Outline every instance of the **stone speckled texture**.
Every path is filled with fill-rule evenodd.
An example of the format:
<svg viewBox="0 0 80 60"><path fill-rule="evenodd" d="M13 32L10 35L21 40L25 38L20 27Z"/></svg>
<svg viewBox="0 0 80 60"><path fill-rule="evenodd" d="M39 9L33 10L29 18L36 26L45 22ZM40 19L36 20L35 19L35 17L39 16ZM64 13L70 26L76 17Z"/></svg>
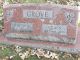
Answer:
<svg viewBox="0 0 80 60"><path fill-rule="evenodd" d="M34 35L37 37L38 34L38 36L41 35L43 36L43 38L37 38L37 40L39 40L43 39L44 41L48 40L46 41L52 40L49 38L45 38L49 36L54 37L56 38L51 41L55 42L68 43L75 44L76 42L76 28L77 30L76 22L78 19L78 11L80 10L76 9L75 9L75 11L73 7L64 6L66 7L60 5L56 5L42 4L36 5L38 4L29 4L25 5L24 3L24 5L20 4L12 4L14 5L9 5L5 7L4 8L4 33L6 34L12 32L10 33L27 34L35 36ZM30 28L31 24L33 26ZM11 23L14 22L14 25ZM32 29L32 32L29 32L31 31ZM44 21L41 20L43 19ZM76 8L78 7L74 7ZM30 25L28 25L29 23ZM29 29L30 31L28 31ZM45 35L46 37L44 37Z"/></svg>
<svg viewBox="0 0 80 60"><path fill-rule="evenodd" d="M78 19L78 13L79 11L77 7L66 6L58 5L54 5L42 4L38 5L34 4L35 5L31 4L25 5L18 4L14 4L16 5L9 5L5 7L4 8L4 28L3 32L4 34L2 35L5 35L0 37L4 40L3 41L1 40L2 42L10 44L14 44L27 46L40 48L49 49L57 49L57 50L69 52L76 53L80 52L80 46L79 48L80 44L78 43L80 43L78 35L80 36L79 33L77 36L76 33L77 29L76 22ZM16 39L13 37L5 38L8 36L5 36L9 33L13 33L24 34L30 34L30 36L32 35L34 36L43 35L56 37L57 38L62 40L58 41L53 40L53 42L47 41L51 38L47 39L48 38L43 39L43 40L42 42L39 38L41 37L38 37L37 40L33 39L32 41L31 37L28 39L23 39L19 36L17 37L20 37ZM33 25L33 31L31 32L24 32L26 31L22 32L21 31L19 32L20 31L17 32L16 30L12 31L11 28L11 22L20 23L22 23L19 25L18 24L13 27L16 28L14 27L19 26L17 29L17 30L21 30L20 29L24 27L22 25L21 27L20 25L25 22L25 23L29 22L27 23L32 23ZM66 29L62 28L62 26L58 28L59 27L52 28L56 25L66 25L67 27L67 31L68 32L64 31ZM44 29L41 28L43 24L47 24L46 27L48 24L52 26L47 27L49 28L45 27L44 26L45 30L45 31L41 31L44 30ZM28 11L27 13L25 12L27 15L24 16L27 16L27 18L22 15L24 15L23 12L24 10ZM52 14L49 12L46 11L50 11L54 12ZM65 44L66 42L67 40L69 44ZM50 16L46 15L49 13L50 13ZM47 16L50 18L45 18ZM37 13L35 12L37 9ZM51 33L54 32L53 34ZM71 45L70 43L71 40ZM54 43L57 42L59 43ZM60 30L61 28L62 30ZM75 8L77 9L74 9ZM7 11L9 12L6 12ZM39 15L36 15L37 14ZM65 33L67 34L64 34ZM62 34L64 35L61 35ZM73 44L75 45L72 45Z"/></svg>

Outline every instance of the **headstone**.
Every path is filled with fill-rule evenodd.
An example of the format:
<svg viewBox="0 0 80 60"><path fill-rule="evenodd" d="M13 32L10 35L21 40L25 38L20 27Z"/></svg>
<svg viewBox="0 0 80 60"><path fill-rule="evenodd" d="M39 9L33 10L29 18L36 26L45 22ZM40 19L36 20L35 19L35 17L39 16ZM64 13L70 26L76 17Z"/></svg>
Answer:
<svg viewBox="0 0 80 60"><path fill-rule="evenodd" d="M77 34L77 25L76 23L78 19L78 11L79 13L78 7L66 6L59 5L45 4L25 4L27 5L23 4L11 4L13 5L8 5L4 7L4 28L3 33L4 31L4 36L10 41L22 42L23 46L24 44L25 43L30 46L28 43L30 43L34 42L34 44L31 46L39 47L40 47L44 48L45 46L49 49L53 47L52 45L51 46L47 46L46 44L49 44L47 43L51 44L56 44L56 46L54 48L55 50L57 45L65 44L69 45L68 44L72 45L70 44L75 45L77 42L77 38L76 40ZM63 51L61 50L66 51L68 49L69 52L69 48L62 49L64 48L62 47L58 49L60 50ZM41 45L37 45L38 42L42 44ZM72 50L74 50L73 47ZM17 44L19 44L18 42ZM45 45L43 45L44 43Z"/></svg>

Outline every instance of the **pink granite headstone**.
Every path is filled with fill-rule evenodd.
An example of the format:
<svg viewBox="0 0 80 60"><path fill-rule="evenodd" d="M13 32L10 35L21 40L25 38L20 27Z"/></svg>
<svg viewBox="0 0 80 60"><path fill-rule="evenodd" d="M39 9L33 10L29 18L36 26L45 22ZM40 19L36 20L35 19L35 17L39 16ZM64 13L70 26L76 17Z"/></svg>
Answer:
<svg viewBox="0 0 80 60"><path fill-rule="evenodd" d="M76 23L78 19L78 11L79 13L78 7L66 6L59 5L43 4L25 4L27 5L23 4L15 4L11 5L8 5L4 7L4 28L3 33L4 31L4 36L10 41L21 42L23 46L24 45L27 44L27 46L30 45L28 46L32 46L27 43L31 42L30 43L34 42L33 46L34 45L39 47L42 46L44 47L47 44L49 43L50 44L55 44L57 47L57 45L66 44L75 45L77 42L77 27ZM38 42L41 43L41 45L37 45ZM46 44L44 46L42 44ZM48 47L47 45L48 49L50 46ZM17 44L19 44L18 42Z"/></svg>

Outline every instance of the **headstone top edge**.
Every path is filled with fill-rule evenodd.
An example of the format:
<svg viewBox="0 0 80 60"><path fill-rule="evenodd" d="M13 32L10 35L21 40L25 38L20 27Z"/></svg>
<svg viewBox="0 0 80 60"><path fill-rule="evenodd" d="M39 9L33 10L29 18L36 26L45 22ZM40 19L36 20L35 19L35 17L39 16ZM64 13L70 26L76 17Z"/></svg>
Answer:
<svg viewBox="0 0 80 60"><path fill-rule="evenodd" d="M76 10L80 10L80 6L70 6L66 5L56 4L44 3L45 4L41 3L36 4L38 3L34 4L36 3L30 3L26 4L11 4L3 5L4 10L5 8L9 8L13 7L11 8L16 7L29 6L27 5L31 6L29 5L33 6L31 5L36 6L49 6L62 8L72 9Z"/></svg>

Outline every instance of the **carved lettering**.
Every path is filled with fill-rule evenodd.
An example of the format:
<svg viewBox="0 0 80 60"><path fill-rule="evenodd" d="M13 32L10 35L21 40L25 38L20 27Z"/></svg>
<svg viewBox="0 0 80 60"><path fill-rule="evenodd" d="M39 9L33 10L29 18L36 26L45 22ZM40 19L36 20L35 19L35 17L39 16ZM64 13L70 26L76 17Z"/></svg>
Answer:
<svg viewBox="0 0 80 60"><path fill-rule="evenodd" d="M52 14L53 16L52 11L40 10L23 10L23 17L28 18L38 18L43 19L48 18L52 18Z"/></svg>
<svg viewBox="0 0 80 60"><path fill-rule="evenodd" d="M53 25L47 24L43 24L42 26L42 30L43 32L52 33L56 33L62 35L67 35L67 26L65 25Z"/></svg>
<svg viewBox="0 0 80 60"><path fill-rule="evenodd" d="M32 32L33 30L33 24L31 23L23 23L11 22L11 29L12 31L23 32Z"/></svg>

